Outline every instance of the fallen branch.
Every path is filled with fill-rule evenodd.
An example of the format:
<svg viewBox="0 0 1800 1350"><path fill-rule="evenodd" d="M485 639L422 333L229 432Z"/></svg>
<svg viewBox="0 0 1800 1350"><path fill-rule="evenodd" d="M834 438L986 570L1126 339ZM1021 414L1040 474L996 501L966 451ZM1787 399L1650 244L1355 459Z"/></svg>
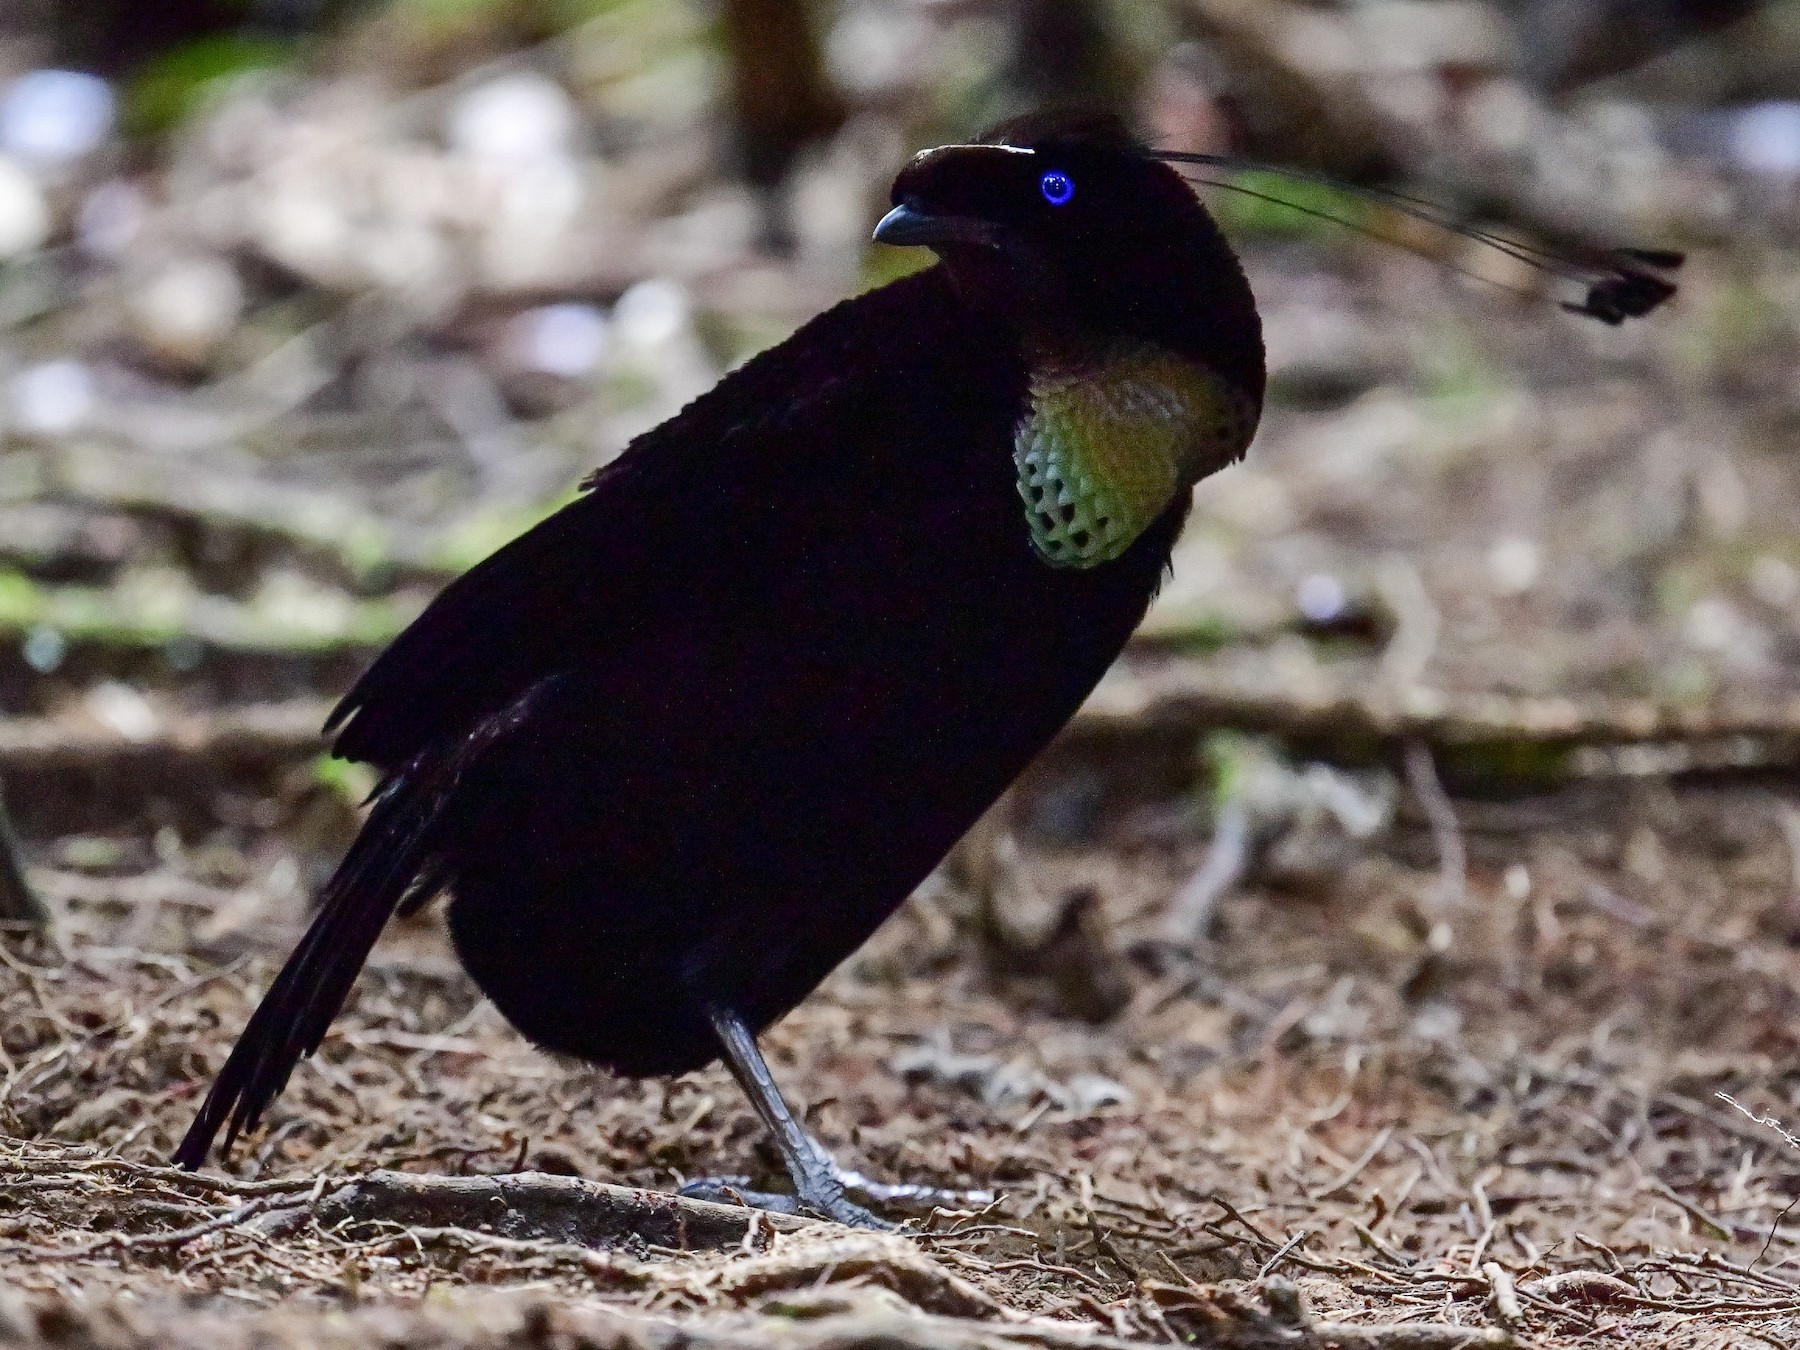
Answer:
<svg viewBox="0 0 1800 1350"><path fill-rule="evenodd" d="M1412 740L1405 745L1404 760L1407 782L1431 829L1439 863L1438 903L1453 908L1461 907L1467 900L1467 850L1453 804L1442 786L1429 747L1422 741Z"/></svg>
<svg viewBox="0 0 1800 1350"><path fill-rule="evenodd" d="M207 1235L240 1225L272 1208L273 1199L266 1197L250 1201L228 1212L173 1231L142 1233L111 1232L88 1242L69 1247L52 1247L29 1244L11 1244L11 1250L30 1257L35 1262L48 1262L90 1259L99 1255L130 1251L177 1248Z"/></svg>
<svg viewBox="0 0 1800 1350"><path fill-rule="evenodd" d="M1169 906L1164 932L1167 941L1188 946L1211 936L1220 900L1243 879L1249 863L1251 826L1249 811L1239 798L1229 798L1218 806L1212 840L1201 865L1176 893Z"/></svg>
<svg viewBox="0 0 1800 1350"><path fill-rule="evenodd" d="M210 761L249 765L285 764L320 754L325 748L319 732L332 705L325 700L299 699L277 703L239 705L173 721L140 739L128 739L111 731L50 718L0 720L0 763L10 778L127 772L136 765L157 761L193 766Z"/></svg>
<svg viewBox="0 0 1800 1350"><path fill-rule="evenodd" d="M193 473L184 459L143 453L143 446L90 442L63 448L48 469L61 493L77 502L172 523L181 527L269 543L335 567L345 579L359 578L377 564L396 581L444 582L456 569L442 558L444 543L430 531L369 512L347 493L309 488L243 472ZM230 439L235 428L203 425L212 420L195 416L198 443L213 444Z"/></svg>
<svg viewBox="0 0 1800 1350"><path fill-rule="evenodd" d="M226 1176L192 1172L178 1168L143 1164L103 1154L91 1148L45 1141L9 1141L0 1155L0 1193L26 1188L74 1187L84 1193L97 1191L104 1183L114 1186L171 1189L213 1200L228 1197L253 1197L305 1192L318 1186L315 1178L301 1177L248 1181Z"/></svg>
<svg viewBox="0 0 1800 1350"><path fill-rule="evenodd" d="M1490 1289L1494 1316L1505 1328L1516 1329L1524 1324L1524 1313L1513 1278L1505 1269L1495 1262L1486 1262L1481 1267L1481 1273L1487 1279Z"/></svg>
<svg viewBox="0 0 1800 1350"><path fill-rule="evenodd" d="M1241 678L1204 662L1130 659L1108 675L1043 761L1040 775L1052 776L1072 765L1176 761L1191 779L1194 742L1203 734L1230 728L1271 737L1301 756L1351 763L1400 754L1408 742L1425 744L1451 786L1468 781L1546 786L1577 779L1627 778L1800 766L1800 698L1740 708L1679 709L1637 700L1531 698L1412 689L1400 695L1373 688L1272 687L1265 674ZM13 785L14 802L30 803L27 831L72 828L43 803L78 801L85 829L136 809L150 790L174 801L208 800L224 784L253 787L325 753L319 731L332 704L328 700L297 699L278 703L241 705L180 717L142 740L55 718L0 720L0 771Z"/></svg>
<svg viewBox="0 0 1800 1350"><path fill-rule="evenodd" d="M1492 1328L1475 1328L1452 1325L1407 1323L1379 1324L1315 1323L1311 1327L1312 1344L1337 1350L1477 1350L1513 1346L1513 1337L1508 1331Z"/></svg>
<svg viewBox="0 0 1800 1350"><path fill-rule="evenodd" d="M262 1228L280 1228L297 1219L311 1219L324 1229L352 1233L359 1228L457 1229L521 1242L563 1244L588 1249L614 1248L629 1242L680 1250L737 1250L753 1237L833 1231L813 1221L575 1178L534 1172L491 1176L436 1176L378 1170L361 1176L322 1175L253 1182L100 1156L90 1150L47 1143L20 1143L0 1153L0 1195L15 1202L37 1193L56 1192L60 1227L118 1226L127 1231L106 1234L79 1249L56 1250L63 1257L89 1255L119 1245L179 1245L210 1232L266 1213Z"/></svg>
<svg viewBox="0 0 1800 1350"><path fill-rule="evenodd" d="M319 732L331 704L323 700L299 699L285 702L231 707L165 719L150 735L134 740L97 726L54 718L0 720L0 770L10 787L20 826L29 836L106 829L121 820L138 820L150 799L208 807L221 790L270 794L288 771L314 760L327 750Z"/></svg>
<svg viewBox="0 0 1800 1350"><path fill-rule="evenodd" d="M971 1283L954 1275L905 1238L879 1234L858 1233L802 1242L790 1239L767 1253L732 1262L707 1281L708 1287L737 1301L781 1291L813 1289L829 1281L865 1283L888 1289L916 1308L946 1316L986 1321L1005 1316L1005 1308ZM811 1225L815 1232L831 1232L819 1225Z"/></svg>
<svg viewBox="0 0 1800 1350"><path fill-rule="evenodd" d="M458 1227L434 1228L408 1226L374 1242L366 1251L392 1250L396 1254L446 1249L457 1255L501 1257L514 1269L567 1267L578 1271L599 1288L639 1290L651 1284L650 1266L615 1252L604 1252L573 1244L508 1238ZM295 1211L283 1211L276 1219Z"/></svg>
<svg viewBox="0 0 1800 1350"><path fill-rule="evenodd" d="M1065 733L1059 753L1087 760L1122 749L1121 742L1178 744L1190 756L1194 737L1226 727L1261 734L1324 758L1353 761L1399 752L1410 740L1425 743L1451 780L1475 770L1488 779L1632 778L1720 770L1749 770L1800 765L1800 697L1699 708L1664 706L1642 699L1527 697L1487 693L1456 693L1417 687L1398 692L1354 677L1284 685L1269 680L1267 670L1230 670L1224 664L1144 657L1130 658L1107 675Z"/></svg>

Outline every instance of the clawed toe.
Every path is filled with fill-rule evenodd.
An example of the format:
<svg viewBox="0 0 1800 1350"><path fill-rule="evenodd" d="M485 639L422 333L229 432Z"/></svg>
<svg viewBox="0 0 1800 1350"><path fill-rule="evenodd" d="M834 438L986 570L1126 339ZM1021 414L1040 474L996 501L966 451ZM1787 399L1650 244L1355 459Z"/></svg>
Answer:
<svg viewBox="0 0 1800 1350"><path fill-rule="evenodd" d="M685 1198L740 1205L778 1214L823 1218L851 1227L882 1231L891 1230L896 1226L850 1200L841 1185L810 1188L811 1194L802 1196L751 1189L748 1177L711 1177L695 1179L682 1186L677 1193Z"/></svg>
<svg viewBox="0 0 1800 1350"><path fill-rule="evenodd" d="M842 1184L835 1180L828 1186L808 1189L801 1197L802 1206L808 1211L850 1227L880 1231L894 1231L898 1226L849 1199Z"/></svg>
<svg viewBox="0 0 1800 1350"><path fill-rule="evenodd" d="M921 1184L878 1182L854 1171L845 1170L838 1173L838 1179L848 1194L870 1205L924 1215L936 1209L979 1209L995 1203L995 1192L983 1189L956 1190Z"/></svg>

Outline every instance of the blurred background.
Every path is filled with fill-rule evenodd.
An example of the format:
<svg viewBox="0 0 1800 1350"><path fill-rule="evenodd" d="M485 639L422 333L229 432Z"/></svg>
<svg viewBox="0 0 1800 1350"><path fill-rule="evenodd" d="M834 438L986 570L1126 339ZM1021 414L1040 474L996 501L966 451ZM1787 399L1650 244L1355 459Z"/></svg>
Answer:
<svg viewBox="0 0 1800 1350"><path fill-rule="evenodd" d="M867 242L892 175L910 153L1044 103L1109 106L1166 147L1245 153L1429 195L1474 222L1561 244L1649 243L1692 253L1674 308L1618 330L1561 314L1539 278L1492 254L1299 184L1276 189L1363 232L1213 189L1208 196L1246 256L1268 325L1272 405L1250 460L1206 483L1171 588L1086 726L1200 781L1225 780L1209 733L1234 726L1328 758L1398 767L1396 738L1425 736L1453 790L1621 769L1789 764L1800 727L1800 258L1800 4L1764 0L388 0L8 0L0 17L0 705L9 716L0 761L29 858L71 874L152 868L209 848L218 878L294 905L342 841L366 778L317 754L319 712L443 582L565 499L579 477L820 308L929 259ZM1080 831L1132 757L1109 750L1054 795L1045 819Z"/></svg>

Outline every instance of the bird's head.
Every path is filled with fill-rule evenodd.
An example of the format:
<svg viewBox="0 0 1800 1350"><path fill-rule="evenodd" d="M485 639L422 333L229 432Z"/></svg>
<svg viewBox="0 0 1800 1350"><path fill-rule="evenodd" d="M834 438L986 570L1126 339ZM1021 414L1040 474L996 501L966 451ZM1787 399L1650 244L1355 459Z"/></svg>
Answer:
<svg viewBox="0 0 1800 1350"><path fill-rule="evenodd" d="M1002 125L975 142L924 150L906 166L893 183L892 208L876 228L875 240L893 245L927 245L941 256L965 301L1004 316L1034 349L1070 359L1122 341L1150 343L1199 359L1260 405L1264 356L1255 304L1238 261L1185 180L1167 165L1156 161L1111 117L1062 114L1024 118Z"/></svg>
<svg viewBox="0 0 1800 1350"><path fill-rule="evenodd" d="M1584 288L1562 307L1612 325L1649 313L1673 297L1681 254L1661 249L1546 248L1466 223L1446 209L1385 189L1339 183L1316 173L1207 153L1148 149L1111 118L1053 113L1008 122L975 142L923 150L899 174L875 240L935 249L965 305L1001 322L1015 337L1030 375L1030 400L1014 446L1034 544L1053 565L1085 567L1117 557L1194 482L1243 453L1260 414L1265 379L1260 320L1236 256L1175 166L1230 173L1252 170L1325 186L1435 230L1496 251L1555 282ZM1373 234L1351 218L1288 201L1226 177L1201 180Z"/></svg>
<svg viewBox="0 0 1800 1350"><path fill-rule="evenodd" d="M1188 487L1243 453L1258 421L1264 386L1263 346L1256 306L1238 261L1184 179L1133 141L1115 119L1065 117L1011 122L973 144L944 146L920 153L895 179L892 208L875 231L881 243L929 246L939 254L960 298L1014 338L1026 368L1030 392L1015 435L1014 456L1033 547L1052 566L1086 569L1118 558L1168 510L1183 510Z"/></svg>

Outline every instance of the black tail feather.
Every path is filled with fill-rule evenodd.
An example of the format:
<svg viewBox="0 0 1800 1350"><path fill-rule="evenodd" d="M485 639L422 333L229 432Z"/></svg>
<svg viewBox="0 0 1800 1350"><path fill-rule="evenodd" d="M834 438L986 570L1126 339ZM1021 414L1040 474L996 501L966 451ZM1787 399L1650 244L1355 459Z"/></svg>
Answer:
<svg viewBox="0 0 1800 1350"><path fill-rule="evenodd" d="M270 1102L282 1091L299 1060L317 1050L384 926L409 892L428 860L423 854L430 828L441 809L441 794L416 789L403 774L384 787L367 824L325 889L319 913L249 1021L172 1160L189 1170L202 1165L220 1128L226 1131L224 1150L228 1153L238 1134L253 1128Z"/></svg>
<svg viewBox="0 0 1800 1350"><path fill-rule="evenodd" d="M226 1152L239 1134L254 1127L271 1101L282 1091L298 1061L318 1049L384 926L396 911L410 912L429 900L448 880L448 870L437 850L436 826L462 775L484 754L527 723L543 698L564 682L561 675L542 678L501 711L480 721L454 744L418 755L378 790L370 817L324 890L319 913L252 1016L172 1160L189 1170L202 1165L220 1128L226 1129Z"/></svg>

